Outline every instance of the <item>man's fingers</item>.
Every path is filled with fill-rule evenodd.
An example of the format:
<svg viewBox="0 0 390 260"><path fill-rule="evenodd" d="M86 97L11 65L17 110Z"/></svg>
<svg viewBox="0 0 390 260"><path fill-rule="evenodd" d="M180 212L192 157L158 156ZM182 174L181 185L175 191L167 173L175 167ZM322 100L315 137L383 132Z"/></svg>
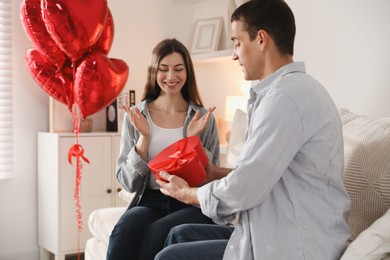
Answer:
<svg viewBox="0 0 390 260"><path fill-rule="evenodd" d="M164 171L160 171L162 172L159 172L160 177L161 177L166 180L169 181L170 181L173 176L173 175L170 174Z"/></svg>
<svg viewBox="0 0 390 260"><path fill-rule="evenodd" d="M161 188L160 189L161 193L162 193L167 196L171 196L171 194L167 189Z"/></svg>
<svg viewBox="0 0 390 260"><path fill-rule="evenodd" d="M166 180L167 181L161 181L163 180L156 179L157 184L160 186L160 190L164 195L171 196L171 193L169 192L167 188L170 183L168 182L167 182L171 175L165 172L160 172L159 174L162 178Z"/></svg>

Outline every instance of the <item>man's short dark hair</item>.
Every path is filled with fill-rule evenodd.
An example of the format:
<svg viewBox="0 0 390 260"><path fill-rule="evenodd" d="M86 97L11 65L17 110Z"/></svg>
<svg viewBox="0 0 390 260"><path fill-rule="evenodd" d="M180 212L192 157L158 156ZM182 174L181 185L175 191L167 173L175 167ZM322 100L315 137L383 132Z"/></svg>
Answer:
<svg viewBox="0 0 390 260"><path fill-rule="evenodd" d="M253 0L245 3L238 7L233 13L231 17L231 22L236 21L240 21L244 24L244 29L248 32L250 39L254 40L259 30L264 30L272 37L279 51L282 55L287 54L293 55L294 49L294 42L296 30L294 16L290 8L284 0Z"/></svg>

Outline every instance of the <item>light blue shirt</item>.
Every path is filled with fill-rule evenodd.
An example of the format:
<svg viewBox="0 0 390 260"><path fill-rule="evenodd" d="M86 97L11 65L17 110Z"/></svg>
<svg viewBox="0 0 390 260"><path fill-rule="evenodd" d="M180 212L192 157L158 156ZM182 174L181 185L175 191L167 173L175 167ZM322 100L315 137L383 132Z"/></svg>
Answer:
<svg viewBox="0 0 390 260"><path fill-rule="evenodd" d="M343 183L343 145L341 121L338 111L330 96L321 84L306 73L304 63L297 62L286 65L252 87L248 104L248 118L247 139L237 162L237 166L227 177L200 187L197 193L203 213L218 223L227 224L239 213L239 220L226 248L224 259L241 260L261 259L280 260L294 260L339 259L346 246L350 233L347 223L350 201Z"/></svg>

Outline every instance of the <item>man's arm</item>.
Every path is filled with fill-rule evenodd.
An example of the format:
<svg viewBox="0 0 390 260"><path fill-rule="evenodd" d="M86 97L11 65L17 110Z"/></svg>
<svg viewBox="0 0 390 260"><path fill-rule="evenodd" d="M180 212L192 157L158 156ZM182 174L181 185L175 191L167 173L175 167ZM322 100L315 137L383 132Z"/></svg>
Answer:
<svg viewBox="0 0 390 260"><path fill-rule="evenodd" d="M207 174L205 180L200 184L203 185L212 181L220 179L228 175L232 170L233 169L220 167L214 165L210 163L207 164L205 169Z"/></svg>

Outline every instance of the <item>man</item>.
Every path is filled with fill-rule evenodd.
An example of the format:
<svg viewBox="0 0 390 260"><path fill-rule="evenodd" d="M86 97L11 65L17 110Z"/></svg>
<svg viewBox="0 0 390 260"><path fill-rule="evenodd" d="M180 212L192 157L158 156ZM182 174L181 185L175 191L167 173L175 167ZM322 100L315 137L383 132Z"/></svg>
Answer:
<svg viewBox="0 0 390 260"><path fill-rule="evenodd" d="M169 246L173 236L182 243L183 237L172 229L168 241L168 247L159 253L156 259L230 259L239 260L262 259L282 260L309 259L339 259L346 246L350 233L347 223L347 218L350 202L342 180L343 168L343 146L341 122L338 112L331 98L323 86L305 72L304 63L292 61L295 33L295 22L293 13L284 1L270 0L248 1L236 9L232 16L232 39L234 43L233 59L238 61L243 70L246 80L260 80L258 84L251 88L248 103L248 117L247 138L237 162L236 168L231 170L209 165L207 171L209 178L215 180L198 188L190 188L183 179L164 172L160 175L169 182L159 182L162 192L186 203L200 206L203 213L218 223L225 224L234 223L234 230L229 240L231 229L222 227L225 234L211 227L207 228L189 226L184 229L184 236L188 236L192 232L194 241Z"/></svg>

